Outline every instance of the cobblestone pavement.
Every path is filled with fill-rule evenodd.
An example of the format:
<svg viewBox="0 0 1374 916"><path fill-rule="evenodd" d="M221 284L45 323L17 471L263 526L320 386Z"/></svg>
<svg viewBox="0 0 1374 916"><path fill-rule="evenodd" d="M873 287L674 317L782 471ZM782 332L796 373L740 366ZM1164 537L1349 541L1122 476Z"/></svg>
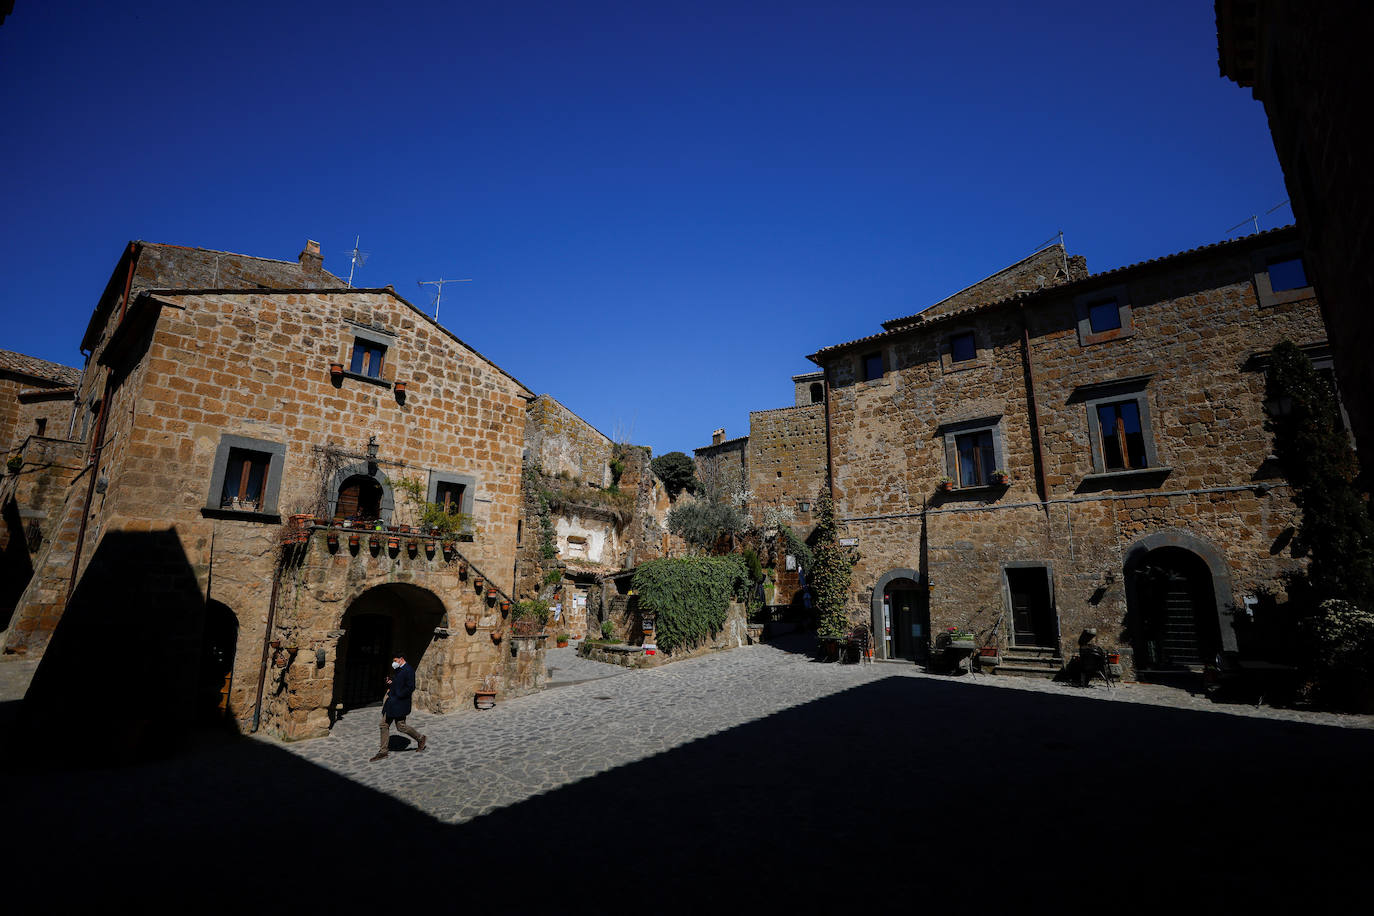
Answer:
<svg viewBox="0 0 1374 916"><path fill-rule="evenodd" d="M573 649L553 650L548 655L574 684L540 694L502 701L491 711L471 710L440 716L417 713L409 722L429 738L425 753L414 753L411 741L393 733L391 756L374 764L368 761L376 750L378 709L358 710L341 719L329 738L291 745L291 752L356 782L389 795L448 823L462 822L519 801L726 730L859 686L893 678L926 680L967 690L1059 695L1090 702L1146 705L1203 711L1219 716L1238 716L1364 729L1374 728L1374 718L1240 705L1221 705L1182 690L1146 685L1106 686L1100 683L1085 690L1044 680L972 675L953 677L925 674L909 664L828 665L767 646L755 646L681 661L653 669L634 671L572 657Z"/></svg>
<svg viewBox="0 0 1374 916"><path fill-rule="evenodd" d="M546 651L546 666L551 675L546 684L550 687L565 686L585 681L602 679L627 673L629 669L581 658L577 654L576 643L568 648L560 649L554 648Z"/></svg>
<svg viewBox="0 0 1374 916"><path fill-rule="evenodd" d="M331 737L294 744L201 732L178 743L151 722L140 736L117 731L97 741L87 724L100 710L73 710L70 720L0 730L4 743L7 903L20 913L27 895L43 913L74 907L95 887L105 903L279 902L352 912L391 905L492 906L517 912L703 911L837 911L855 902L936 910L997 902L1069 910L1095 898L1122 912L1274 910L1346 912L1366 903L1367 825L1374 820L1374 730L1370 718L1215 704L1180 691L1138 686L1080 690L1046 682L977 676L929 676L908 665L835 666L769 645L706 655L651 669L602 671L566 662L567 685L479 710L411 718L432 744L422 755L400 748L373 764L379 709L358 710L340 720ZM137 708L156 711L155 686ZM120 755L118 743L159 755Z"/></svg>

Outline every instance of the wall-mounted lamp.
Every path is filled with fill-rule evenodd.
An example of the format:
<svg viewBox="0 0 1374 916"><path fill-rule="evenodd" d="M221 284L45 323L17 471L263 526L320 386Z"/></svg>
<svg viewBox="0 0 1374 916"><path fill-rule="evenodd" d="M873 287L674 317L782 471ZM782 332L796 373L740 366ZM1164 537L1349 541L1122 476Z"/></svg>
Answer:
<svg viewBox="0 0 1374 916"><path fill-rule="evenodd" d="M108 488L109 482L108 477L102 473L98 478L95 485L95 492L98 494L104 494Z"/></svg>
<svg viewBox="0 0 1374 916"><path fill-rule="evenodd" d="M374 434L369 437L367 448L367 455L369 462L375 462L378 456L379 447Z"/></svg>

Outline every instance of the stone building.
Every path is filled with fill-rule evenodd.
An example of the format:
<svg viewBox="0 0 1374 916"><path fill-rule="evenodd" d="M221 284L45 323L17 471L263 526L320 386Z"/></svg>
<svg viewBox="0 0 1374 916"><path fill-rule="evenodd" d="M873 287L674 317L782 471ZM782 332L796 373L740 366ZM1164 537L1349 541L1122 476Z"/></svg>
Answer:
<svg viewBox="0 0 1374 916"><path fill-rule="evenodd" d="M1374 323L1369 304L1374 301L1374 274L1368 267L1374 257L1374 181L1369 168L1371 141L1362 126L1374 104L1374 82L1370 80L1365 39L1374 29L1374 4L1361 0L1215 0L1220 73L1251 92L1263 104L1295 217L1303 240L1303 269L1318 293L1331 341L1334 363L1356 442L1366 455L1374 451L1374 362L1367 357L1374 348Z"/></svg>
<svg viewBox="0 0 1374 916"><path fill-rule="evenodd" d="M525 412L532 392L390 289L350 289L322 268L318 246L311 242L295 263L135 242L128 246L94 312L82 346L90 354L78 392L81 469L64 487L52 538L39 549L6 638L5 651L44 653L27 700L38 711L76 702L124 723L153 714L137 710L149 676L134 660L156 665L159 725L224 714L238 726L298 739L326 733L335 715L380 699L391 653L402 650L417 668L416 708L440 712L471 701L472 691L487 674L502 677L508 690L529 684L529 654L503 652L509 629L500 606L513 593ZM428 525L463 518L466 527L437 536Z"/></svg>
<svg viewBox="0 0 1374 916"><path fill-rule="evenodd" d="M874 626L880 657L924 659L934 630L965 626L1002 651L1003 671L1055 669L1082 630L1092 628L1139 673L1194 669L1220 652L1242 651L1251 599L1283 591L1283 574L1302 565L1291 545L1297 513L1288 487L1269 459L1271 438L1264 428L1264 362L1271 347L1288 338L1322 358L1327 338L1312 290L1278 268L1300 252L1299 236L1291 226L1088 276L1085 265L1055 245L1008 283L1005 271L922 313L885 323L880 334L822 349L810 357L825 371L831 479L841 537L858 551L850 617Z"/></svg>

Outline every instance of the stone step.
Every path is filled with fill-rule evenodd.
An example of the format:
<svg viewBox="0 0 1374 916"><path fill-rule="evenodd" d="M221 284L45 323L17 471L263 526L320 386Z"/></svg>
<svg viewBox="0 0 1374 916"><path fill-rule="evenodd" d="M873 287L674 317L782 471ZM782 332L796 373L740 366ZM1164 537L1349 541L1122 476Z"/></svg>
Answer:
<svg viewBox="0 0 1374 916"><path fill-rule="evenodd" d="M1059 673L1060 667L1052 667L1028 666L1012 663L1014 664L999 664L992 672L997 675L1028 677L1053 678Z"/></svg>
<svg viewBox="0 0 1374 916"><path fill-rule="evenodd" d="M1055 657L1027 656L1012 652L1007 652L1002 655L1003 660L1008 663L1030 666L1043 666L1062 667L1062 659Z"/></svg>
<svg viewBox="0 0 1374 916"><path fill-rule="evenodd" d="M1054 647L1026 646L1005 646L1003 649L1003 654L1024 656L1029 657L1052 657L1057 655L1058 649Z"/></svg>

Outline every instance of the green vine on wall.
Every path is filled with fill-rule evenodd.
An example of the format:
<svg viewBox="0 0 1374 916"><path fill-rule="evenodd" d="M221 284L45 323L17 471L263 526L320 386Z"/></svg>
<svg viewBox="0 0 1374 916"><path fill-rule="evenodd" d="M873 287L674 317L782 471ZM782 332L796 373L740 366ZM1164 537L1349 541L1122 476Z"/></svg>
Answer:
<svg viewBox="0 0 1374 916"><path fill-rule="evenodd" d="M823 489L817 502L817 542L811 553L810 581L818 616L818 636L823 639L840 639L848 635L849 623L846 607L849 597L854 559L849 552L839 544L834 513L834 503L828 489Z"/></svg>
<svg viewBox="0 0 1374 916"><path fill-rule="evenodd" d="M534 495L537 506L536 510L539 526L539 546L541 560L546 561L557 559L558 554L556 530L552 520L550 499L551 493L544 485L542 471L536 463L530 463L525 466L523 473L523 481L526 488Z"/></svg>
<svg viewBox="0 0 1374 916"><path fill-rule="evenodd" d="M745 560L740 554L726 556L655 559L639 565L634 572L633 585L638 593L641 607L655 614L657 644L666 654L681 648L693 648L705 642L724 625L730 600L743 597L748 586L749 575Z"/></svg>

